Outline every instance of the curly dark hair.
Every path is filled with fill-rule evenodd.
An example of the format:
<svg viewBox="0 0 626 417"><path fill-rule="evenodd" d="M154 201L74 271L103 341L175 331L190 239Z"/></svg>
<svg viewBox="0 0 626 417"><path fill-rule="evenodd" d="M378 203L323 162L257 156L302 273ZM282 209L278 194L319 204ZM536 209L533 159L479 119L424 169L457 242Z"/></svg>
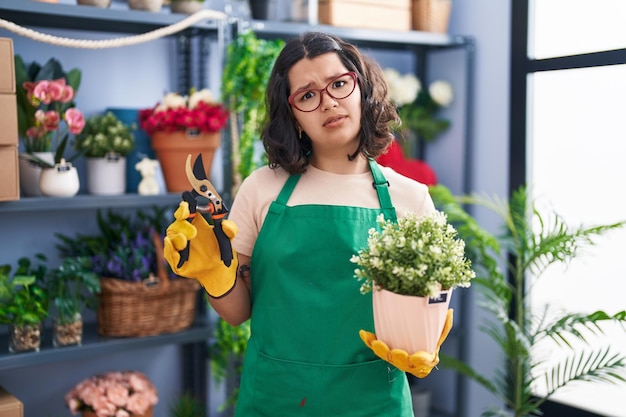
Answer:
<svg viewBox="0 0 626 417"><path fill-rule="evenodd" d="M305 58L311 59L326 53L335 52L347 69L356 73L361 93L361 105L362 109L359 148L351 155L346 156L351 160L362 154L368 157L376 158L382 154L392 142L391 124L400 122L395 106L387 99L387 85L380 65L373 59L361 53L355 45L346 42L335 36L319 32L307 32L288 41L275 62L266 91L267 117L261 138L267 155L270 167L275 168L280 166L292 175L304 172L309 163L308 155L312 149L311 141L304 133L299 140L294 114L288 100L290 90L288 72L296 63Z"/></svg>

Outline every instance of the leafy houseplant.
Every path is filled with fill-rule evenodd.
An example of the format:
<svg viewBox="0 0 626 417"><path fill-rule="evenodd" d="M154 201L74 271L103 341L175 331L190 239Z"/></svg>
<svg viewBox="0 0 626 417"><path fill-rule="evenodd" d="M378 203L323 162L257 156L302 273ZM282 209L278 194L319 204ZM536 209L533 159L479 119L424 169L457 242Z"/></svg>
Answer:
<svg viewBox="0 0 626 417"><path fill-rule="evenodd" d="M265 91L273 65L280 51L284 45L284 41L278 39L273 41L258 39L253 31L246 31L238 34L228 47L226 63L222 76L222 98L231 111L230 116L230 134L232 147L233 169L233 195L241 182L258 166L259 157L254 153L266 112L265 99Z"/></svg>
<svg viewBox="0 0 626 417"><path fill-rule="evenodd" d="M95 294L100 291L99 277L93 272L91 262L88 258L76 257L65 257L60 265L51 271L47 284L49 295L56 310L53 322L53 341L56 346L80 344L82 340L82 312L84 308L96 309L97 305Z"/></svg>
<svg viewBox="0 0 626 417"><path fill-rule="evenodd" d="M457 231L448 223L444 213L437 211L431 215L418 217L415 213L410 213L396 222L385 220L381 214L378 218L379 230L373 228L369 230L368 245L351 258L351 262L357 264L354 277L365 282L361 286L361 293L369 292L375 287L393 292L397 294L424 297L435 297L440 291L469 286L471 280L475 275L471 268L471 263L464 255L464 241L456 238Z"/></svg>
<svg viewBox="0 0 626 417"><path fill-rule="evenodd" d="M49 297L46 291L44 279L47 272L47 268L44 263L46 259L43 255L36 255L39 264L35 264L28 258L20 258L15 274L11 277L11 265L0 265L0 323L10 325L9 344L9 349L14 352L33 350L38 350L41 340L41 324L48 316Z"/></svg>
<svg viewBox="0 0 626 417"><path fill-rule="evenodd" d="M128 155L135 147L133 132L135 125L128 126L120 120L111 111L103 115L95 115L87 119L83 131L75 137L74 148L86 157L91 158L105 157L110 154L118 155L123 157Z"/></svg>
<svg viewBox="0 0 626 417"><path fill-rule="evenodd" d="M572 342L581 341L587 344L593 336L603 334L602 325L609 322L626 324L626 310L610 315L604 312L555 314L548 308L539 315L529 309L529 299L532 295L532 287L527 285L526 279L531 272L538 280L550 265L567 262L573 259L585 248L594 244L594 238L626 225L626 222L588 227L570 228L558 214L547 214L539 212L526 186L521 187L513 192L509 201L475 195L455 197L442 185L431 188L431 193L438 207L446 212L450 221L456 224L460 234L466 241L469 255L479 274L475 280L484 296L481 306L493 315L494 320L484 326L485 332L496 342L506 362L491 380L469 365L449 356L442 356L442 365L453 369L473 379L497 397L504 405L504 409L492 408L485 411L482 416L504 416L525 417L541 415L540 406L558 391L576 381L600 381L612 383L625 382L626 358L622 354L611 353L610 347L588 348L576 348ZM477 223L460 204L484 206L499 215L504 223L504 233L497 237L480 228ZM556 364L551 364L533 353L533 347L542 342L571 349L571 354L561 357ZM500 265L506 265L506 271L501 270Z"/></svg>

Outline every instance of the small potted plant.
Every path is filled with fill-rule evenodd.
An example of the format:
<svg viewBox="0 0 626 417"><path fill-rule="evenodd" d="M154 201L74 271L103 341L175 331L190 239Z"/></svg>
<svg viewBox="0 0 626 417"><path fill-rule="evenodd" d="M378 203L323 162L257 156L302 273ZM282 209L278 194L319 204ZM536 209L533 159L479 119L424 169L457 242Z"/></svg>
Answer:
<svg viewBox="0 0 626 417"><path fill-rule="evenodd" d="M90 259L86 257L65 257L59 267L52 270L48 277L47 285L50 297L56 311L53 320L53 346L80 345L82 342L83 327L82 312L85 307L95 309L97 305L97 300L95 296L100 290L99 276L94 273Z"/></svg>
<svg viewBox="0 0 626 417"><path fill-rule="evenodd" d="M76 108L73 100L80 81L80 70L74 69L66 74L57 60L51 59L42 67L34 63L27 69L20 57L15 56L16 71L18 114L18 130L23 143L25 152L21 154L20 174L22 187L26 195L73 196L79 191L79 181L77 172L70 162L79 155L68 158L64 155L70 134L79 134L84 126L84 117L81 111Z"/></svg>
<svg viewBox="0 0 626 417"><path fill-rule="evenodd" d="M156 153L161 165L168 192L180 192L189 189L189 183L184 170L188 154L202 154L205 169L207 178L210 178L212 164L215 152L219 147L221 142L220 131L227 124L229 112L223 105L215 101L210 90L206 89L197 91L192 89L189 96L184 96L177 93L166 94L162 102L157 104L154 108L139 110L140 127L151 136L151 144Z"/></svg>
<svg viewBox="0 0 626 417"><path fill-rule="evenodd" d="M410 355L416 352L435 352L446 322L452 289L459 287L468 287L475 274L471 267L471 263L464 255L464 241L456 238L457 231L447 221L446 215L438 210L429 215L419 216L411 212L394 222L378 216L379 229L373 228L369 230L368 245L350 259L356 264L355 277L363 282L360 289L363 294L372 292L375 331L378 340L384 341L390 349L401 349Z"/></svg>
<svg viewBox="0 0 626 417"><path fill-rule="evenodd" d="M42 255L35 255L40 262L36 265L28 258L20 258L15 274L11 277L11 265L0 265L0 323L9 325L9 351L14 353L32 351L39 351L41 343L43 322L48 316L49 297L46 291L44 280L47 268L43 262L47 259Z"/></svg>
<svg viewBox="0 0 626 417"><path fill-rule="evenodd" d="M124 123L111 112L101 115L95 115L87 119L83 131L75 137L74 148L87 158L87 188L89 193L99 195L110 195L123 194L126 190L126 157L135 147L133 131L136 127L134 124L130 126Z"/></svg>
<svg viewBox="0 0 626 417"><path fill-rule="evenodd" d="M113 371L102 374L98 374L85 379L72 388L65 396L65 401L72 414L82 413L83 417L107 417L128 416L145 417L152 416L153 407L159 402L158 393L155 386L146 375L140 372L127 370L128 371Z"/></svg>

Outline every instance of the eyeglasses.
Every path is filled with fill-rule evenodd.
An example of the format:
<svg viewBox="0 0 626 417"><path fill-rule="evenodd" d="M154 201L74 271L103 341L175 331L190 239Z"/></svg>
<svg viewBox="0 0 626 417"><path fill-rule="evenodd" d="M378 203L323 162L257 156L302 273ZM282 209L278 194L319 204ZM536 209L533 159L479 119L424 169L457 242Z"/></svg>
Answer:
<svg viewBox="0 0 626 417"><path fill-rule="evenodd" d="M331 81L327 86L322 89L302 89L297 91L289 96L288 100L291 105L302 112L311 112L316 110L321 106L323 92L325 92L332 98L337 100L344 99L351 95L355 89L357 76L354 72L346 72Z"/></svg>

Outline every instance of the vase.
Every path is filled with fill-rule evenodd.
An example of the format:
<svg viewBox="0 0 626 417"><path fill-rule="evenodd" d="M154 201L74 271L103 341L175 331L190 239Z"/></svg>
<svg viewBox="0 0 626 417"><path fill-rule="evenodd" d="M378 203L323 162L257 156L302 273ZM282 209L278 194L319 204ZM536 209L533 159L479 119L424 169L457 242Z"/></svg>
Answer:
<svg viewBox="0 0 626 417"><path fill-rule="evenodd" d="M38 352L40 348L42 335L42 324L26 324L24 325L9 325L9 343L8 348L11 353L33 352Z"/></svg>
<svg viewBox="0 0 626 417"><path fill-rule="evenodd" d="M438 296L433 298L402 295L380 289L372 289L374 322L376 338L386 343L390 349L400 349L406 351L409 355L421 351L431 353L435 352L437 348L437 343L442 333L446 319L452 293L452 290L440 292Z"/></svg>
<svg viewBox="0 0 626 417"><path fill-rule="evenodd" d="M52 168L43 168L40 175L39 183L39 187L43 195L51 197L71 197L76 195L79 189L80 185L78 174L76 168L70 163L63 160Z"/></svg>
<svg viewBox="0 0 626 417"><path fill-rule="evenodd" d="M93 6L101 8L109 8L111 4L111 0L77 0L77 4L80 5Z"/></svg>
<svg viewBox="0 0 626 417"><path fill-rule="evenodd" d="M414 30L438 33L446 33L448 29L448 25L450 17L452 4L452 0L412 0L412 24Z"/></svg>
<svg viewBox="0 0 626 417"><path fill-rule="evenodd" d="M219 148L221 141L220 132L200 133L178 131L176 132L155 132L151 138L151 144L159 160L168 192L181 192L186 190L190 190L191 186L186 175L186 160L188 155L191 154L194 161L198 154L202 155L203 162L206 173L206 177L210 179L210 175L215 151Z"/></svg>
<svg viewBox="0 0 626 417"><path fill-rule="evenodd" d="M20 187L21 191L24 196L32 197L43 196L39 188L39 183L40 175L42 170L41 166L37 164L28 158L28 154L20 154L19 159L19 173ZM54 164L54 156L53 152L34 152L31 154L51 164Z"/></svg>
<svg viewBox="0 0 626 417"><path fill-rule="evenodd" d="M171 12L175 13L186 14L192 14L199 11L203 9L204 3L194 0L179 0L171 2L170 6Z"/></svg>
<svg viewBox="0 0 626 417"><path fill-rule="evenodd" d="M163 4L163 0L128 0L128 5L130 9L147 11L154 12L159 12Z"/></svg>
<svg viewBox="0 0 626 417"><path fill-rule="evenodd" d="M83 323L82 317L80 313L76 313L71 320L66 321L62 321L58 318L53 319L53 344L55 347L76 345L82 345Z"/></svg>
<svg viewBox="0 0 626 417"><path fill-rule="evenodd" d="M94 157L86 158L87 184L87 189L90 194L99 195L118 195L126 193L126 158L114 153L110 153L103 157Z"/></svg>

